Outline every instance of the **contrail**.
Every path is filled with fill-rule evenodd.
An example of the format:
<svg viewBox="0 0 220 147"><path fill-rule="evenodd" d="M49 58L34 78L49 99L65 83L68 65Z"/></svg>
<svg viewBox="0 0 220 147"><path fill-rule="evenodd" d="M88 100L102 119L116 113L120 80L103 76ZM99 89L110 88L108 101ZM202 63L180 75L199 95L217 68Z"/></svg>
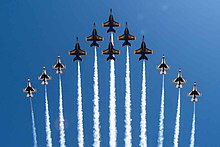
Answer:
<svg viewBox="0 0 220 147"><path fill-rule="evenodd" d="M130 147L132 146L131 139L132 141L131 126L131 120L132 122L131 115L131 110L130 105L131 107L130 92L130 75L129 58L129 51L127 46L127 50L126 65L126 73L125 82L126 86L125 101L125 137L124 142L125 140L125 145L126 147Z"/></svg>
<svg viewBox="0 0 220 147"><path fill-rule="evenodd" d="M32 103L31 97L30 99L31 112L32 122L33 136L33 141L34 143L33 147L37 147L37 137L35 124L34 113Z"/></svg>
<svg viewBox="0 0 220 147"><path fill-rule="evenodd" d="M109 109L110 113L109 120L110 125L109 130L110 130L109 135L110 139L109 141L110 147L116 147L117 145L117 136L116 119L116 101L115 84L115 73L114 60L110 60L110 100Z"/></svg>
<svg viewBox="0 0 220 147"><path fill-rule="evenodd" d="M45 112L46 126L46 133L47 147L52 147L52 139L51 135L50 120L49 112L48 103L47 92L47 88L45 84L45 107L46 111Z"/></svg>
<svg viewBox="0 0 220 147"><path fill-rule="evenodd" d="M63 110L63 106L62 91L62 87L61 76L59 73L59 123L60 139L60 147L66 147L65 142L65 137L64 122Z"/></svg>
<svg viewBox="0 0 220 147"><path fill-rule="evenodd" d="M164 131L164 82L165 76L163 73L162 80L162 88L161 103L160 117L159 120L159 126L158 141L158 147L163 147L163 143L164 137L163 133Z"/></svg>
<svg viewBox="0 0 220 147"><path fill-rule="evenodd" d="M190 146L190 147L194 147L195 141L195 101L194 104L194 109L193 116L192 127L191 134L191 138L190 141L191 139Z"/></svg>
<svg viewBox="0 0 220 147"><path fill-rule="evenodd" d="M93 128L94 128L93 132L94 140L93 147L100 147L100 128L99 115L100 117L99 108L99 95L98 78L98 71L97 54L96 48L95 46L95 51L94 68L94 79L93 77L94 83L94 109L93 107L94 115L94 124Z"/></svg>
<svg viewBox="0 0 220 147"><path fill-rule="evenodd" d="M142 87L141 102L141 115L140 130L140 147L147 147L147 138L146 131L147 133L146 124L146 80L145 65L145 60L143 60L143 66L142 79L143 77L142 82Z"/></svg>
<svg viewBox="0 0 220 147"><path fill-rule="evenodd" d="M174 136L174 141L173 144L174 142L174 147L178 147L179 134L180 124L180 89L179 87L178 99L178 103L176 117L175 131Z"/></svg>
<svg viewBox="0 0 220 147"><path fill-rule="evenodd" d="M84 133L83 128L83 119L82 104L82 97L81 82L81 75L80 68L80 64L78 61L78 86L77 84L78 90L78 115L77 113L78 117L78 143L79 147L84 147L84 135L83 131Z"/></svg>

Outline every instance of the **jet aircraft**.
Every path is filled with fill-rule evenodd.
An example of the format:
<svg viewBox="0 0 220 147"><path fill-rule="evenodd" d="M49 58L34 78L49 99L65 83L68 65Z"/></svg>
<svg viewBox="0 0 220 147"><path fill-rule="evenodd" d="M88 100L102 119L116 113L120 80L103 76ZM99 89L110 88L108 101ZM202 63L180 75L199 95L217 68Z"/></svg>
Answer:
<svg viewBox="0 0 220 147"><path fill-rule="evenodd" d="M33 97L33 92L37 92L36 91L31 85L29 77L28 79L27 86L24 90L23 88L23 92L26 92L28 94L25 96L29 97Z"/></svg>
<svg viewBox="0 0 220 147"><path fill-rule="evenodd" d="M131 46L131 42L130 44L129 40L136 40L136 37L132 35L129 34L128 25L126 21L126 27L124 31L124 34L118 37L118 40L124 40L124 44L123 42L122 46L128 45Z"/></svg>
<svg viewBox="0 0 220 147"><path fill-rule="evenodd" d="M84 51L80 49L80 46L78 40L78 36L76 39L75 49L71 51L69 51L69 55L76 55L76 56L73 60L73 62L77 60L83 61L82 60L82 59L80 55L84 55L88 54Z"/></svg>
<svg viewBox="0 0 220 147"><path fill-rule="evenodd" d="M181 69L179 69L178 75L176 79L173 80L174 83L177 83L176 88L182 88L182 86L183 88L182 83L186 83L186 82L183 78L182 76Z"/></svg>
<svg viewBox="0 0 220 147"><path fill-rule="evenodd" d="M120 54L120 52L121 51L114 49L112 41L112 39L110 36L110 42L108 46L108 49L107 49L103 51L102 50L102 54L109 54L108 59L107 57L107 62L110 58L111 59L115 60L115 56L114 58L113 54Z"/></svg>
<svg viewBox="0 0 220 147"><path fill-rule="evenodd" d="M48 74L47 76L46 69L47 68L43 67L42 73L38 78L38 79L43 81L40 83L43 85L47 85L48 83L47 79L48 80L51 80L51 78Z"/></svg>
<svg viewBox="0 0 220 147"><path fill-rule="evenodd" d="M56 74L62 74L63 73L62 70L63 69L65 68L65 65L61 63L61 60L59 55L58 58L57 62L53 67L53 69L57 69L56 72Z"/></svg>
<svg viewBox="0 0 220 147"><path fill-rule="evenodd" d="M198 97L202 95L197 91L197 89L196 82L194 82L193 90L188 94L189 97L193 97L191 99L192 102L197 102L198 101Z"/></svg>
<svg viewBox="0 0 220 147"><path fill-rule="evenodd" d="M153 51L147 48L146 45L145 40L144 42L144 37L143 35L141 46L140 48L134 51L134 54L141 54L140 58L138 59L141 60L143 59L148 60L148 58L144 55L147 54L152 54L153 52Z"/></svg>
<svg viewBox="0 0 220 147"><path fill-rule="evenodd" d="M116 33L116 30L112 27L119 27L120 25L118 22L114 21L114 19L112 13L112 9L110 9L110 13L109 20L101 25L104 27L109 27L109 30L108 28L107 33L112 32Z"/></svg>
<svg viewBox="0 0 220 147"><path fill-rule="evenodd" d="M86 41L93 41L90 46L90 47L95 46L100 47L100 46L97 41L103 41L104 39L104 38L98 35L97 34L96 26L94 22L94 27L92 33L93 34L88 37L86 37Z"/></svg>
<svg viewBox="0 0 220 147"><path fill-rule="evenodd" d="M162 61L160 65L158 66L157 67L158 70L160 70L160 74L166 74L166 70L170 69L170 68L165 62L165 57L164 54L162 57Z"/></svg>

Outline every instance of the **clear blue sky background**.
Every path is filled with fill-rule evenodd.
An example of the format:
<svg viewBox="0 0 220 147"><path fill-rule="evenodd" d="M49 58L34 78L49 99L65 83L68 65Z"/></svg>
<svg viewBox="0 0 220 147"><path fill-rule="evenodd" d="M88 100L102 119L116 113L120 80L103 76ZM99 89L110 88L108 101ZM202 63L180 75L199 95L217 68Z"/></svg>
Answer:
<svg viewBox="0 0 220 147"><path fill-rule="evenodd" d="M109 39L109 34L106 34L106 28L101 28L101 23L107 21L109 14L109 9L112 8L115 19L122 24L117 30L116 37L123 33L126 21L128 21L130 33L137 36L137 40L132 42L132 48L130 48L131 74L132 120L132 142L134 147L139 145L139 137L141 82L142 63L138 61L138 56L133 54L134 49L140 48L141 36L145 34L145 39L149 48L154 49L154 54L149 56L147 64L147 127L148 145L152 147L157 146L158 129L161 92L161 76L155 68L161 61L162 54L165 54L167 63L172 66L165 79L165 134L164 146L168 147L172 146L176 113L177 97L178 92L171 80L175 78L180 66L187 82L181 92L181 122L179 146L184 147L189 146L193 106L187 94L192 88L194 80L198 85L198 89L203 95L197 104L196 121L196 147L220 147L219 137L220 127L219 73L220 25L220 3L216 0L188 0L180 1L174 0L152 1L140 0L136 1L128 0L79 0L68 0L64 1L58 0L0 0L0 7L0 47L1 51L0 60L2 64L1 77L0 112L1 119L0 124L1 147L29 147L33 145L31 118L29 101L21 90L26 86L27 78L31 78L32 84L37 90L33 102L36 122L38 145L46 146L45 123L44 88L37 79L45 64L48 73L52 78L48 86L48 93L53 143L55 147L59 146L58 115L58 77L50 67L57 61L57 55L61 56L62 61L67 67L62 76L63 81L64 114L66 122L66 146L77 146L77 64L72 62L72 58L67 53L75 47L75 39L78 35L81 48L88 52L81 65L82 71L82 80L84 123L85 147L91 147L93 142L93 71L94 51L85 40L85 37L91 34L94 21L96 22L98 34L105 37L105 41L101 43L98 52L100 98L101 146L107 146L109 139L108 135L109 75L109 64L100 52L108 47ZM124 125L125 69L125 48L121 47L122 42L117 41L115 36L115 48L120 50L121 54L117 56L116 64L117 112L118 146L124 146Z"/></svg>

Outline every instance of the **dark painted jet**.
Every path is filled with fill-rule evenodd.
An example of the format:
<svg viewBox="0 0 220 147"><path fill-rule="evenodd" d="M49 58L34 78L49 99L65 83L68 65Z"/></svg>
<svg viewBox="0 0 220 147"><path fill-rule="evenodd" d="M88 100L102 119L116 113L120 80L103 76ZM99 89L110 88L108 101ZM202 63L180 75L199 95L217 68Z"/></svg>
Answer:
<svg viewBox="0 0 220 147"><path fill-rule="evenodd" d="M33 97L33 92L37 92L36 91L33 87L31 87L30 79L28 78L27 86L24 90L23 88L23 92L26 92L28 94L25 96L29 97Z"/></svg>
<svg viewBox="0 0 220 147"><path fill-rule="evenodd" d="M183 88L182 83L186 83L186 82L183 78L182 76L181 69L179 69L178 75L176 79L173 80L174 83L177 83L176 88L182 88L182 86Z"/></svg>
<svg viewBox="0 0 220 147"><path fill-rule="evenodd" d="M112 13L112 9L110 9L110 13L109 20L101 25L104 27L109 27L109 30L108 28L107 33L112 32L116 33L116 30L112 27L119 27L120 25L118 22L114 21L114 19Z"/></svg>
<svg viewBox="0 0 220 147"><path fill-rule="evenodd" d="M103 51L102 50L102 54L109 54L108 59L107 57L107 61L111 59L113 59L115 62L115 56L114 58L113 54L120 54L120 51L113 48L112 38L110 36L110 42L108 46L108 49L107 49Z"/></svg>
<svg viewBox="0 0 220 147"><path fill-rule="evenodd" d="M91 45L90 46L90 47L95 46L100 47L100 46L97 41L102 41L105 39L102 37L97 35L97 32L95 23L94 22L94 27L92 33L93 34L88 37L86 37L86 41L93 41Z"/></svg>
<svg viewBox="0 0 220 147"><path fill-rule="evenodd" d="M197 89L196 82L194 82L193 90L187 95L191 97L192 97L191 100L193 102L197 102L198 101L198 97L202 95L197 91Z"/></svg>
<svg viewBox="0 0 220 147"><path fill-rule="evenodd" d="M40 83L43 85L47 85L48 83L49 82L46 80L51 80L51 78L48 74L47 76L46 69L47 68L43 67L42 73L43 74L39 76L38 79L43 81Z"/></svg>
<svg viewBox="0 0 220 147"><path fill-rule="evenodd" d="M63 73L62 70L63 69L65 68L65 65L61 63L61 60L59 55L58 58L57 62L53 67L53 69L57 69L56 72L56 74L62 74Z"/></svg>
<svg viewBox="0 0 220 147"><path fill-rule="evenodd" d="M123 42L122 46L128 45L131 46L131 42L130 44L129 40L136 40L136 37L132 35L129 34L128 25L126 21L126 27L124 31L124 34L118 37L118 40L124 40L124 44Z"/></svg>
<svg viewBox="0 0 220 147"><path fill-rule="evenodd" d="M165 57L164 54L162 57L162 61L160 65L158 66L157 67L158 70L160 70L160 74L166 74L166 70L170 69L170 68L165 62Z"/></svg>
<svg viewBox="0 0 220 147"><path fill-rule="evenodd" d="M134 54L141 54L140 58L138 59L141 60L143 59L148 60L148 58L144 55L147 54L152 54L153 52L153 51L147 48L146 45L145 40L144 42L144 37L143 35L141 46L140 48L134 51Z"/></svg>
<svg viewBox="0 0 220 147"><path fill-rule="evenodd" d="M78 40L78 36L76 39L75 49L69 52L69 55L76 55L76 57L72 60L74 61L78 60L82 61L82 59L80 55L84 55L88 54L84 51L80 49L80 46Z"/></svg>

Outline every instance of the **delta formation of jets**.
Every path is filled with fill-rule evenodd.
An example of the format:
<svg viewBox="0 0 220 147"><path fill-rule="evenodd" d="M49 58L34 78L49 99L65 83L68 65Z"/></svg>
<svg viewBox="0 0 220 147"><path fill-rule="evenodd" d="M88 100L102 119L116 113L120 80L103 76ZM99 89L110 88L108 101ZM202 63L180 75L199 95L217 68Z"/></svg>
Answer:
<svg viewBox="0 0 220 147"><path fill-rule="evenodd" d="M135 53L133 54L140 54L139 60L148 60L148 58L145 54L153 54L153 52L151 49L147 48L146 44L144 40L144 36L143 35L142 40L141 47L133 52ZM115 60L115 59L114 55L119 54L120 54L120 50L114 49L113 40L112 36L110 36L110 41L107 49L101 52L105 55L110 55L107 57L107 61L110 60ZM86 41L92 41L90 47L97 46L95 47L100 47L100 46L97 41L102 41L105 39L104 38L98 35L97 32L96 28L96 24L94 22L93 32L92 30L92 35L86 37ZM101 25L104 27L108 27L107 33L116 33L116 31L113 27L119 27L120 25L118 22L114 21L113 15L112 13L112 9L110 9L110 13L109 20ZM126 26L124 32L124 34L118 37L118 40L122 40L125 42L121 45L123 46L131 46L131 44L128 40L136 40L136 37L130 34L128 28L128 24L126 21ZM69 51L69 55L75 55L73 62L77 60L82 61L81 55L86 55L87 53L81 49L79 44L78 37L76 39L75 49L71 51ZM198 97L202 95L197 91L197 89L196 82L194 82L193 90L187 95L191 97L191 101L193 102L197 102L198 101ZM176 88L183 88L182 84L187 82L186 81L182 76L182 73L180 68L176 79L173 80L174 83L176 83ZM41 83L42 85L46 85L48 84L48 80L51 80L51 77L46 73L46 69L47 68L43 67L42 74L37 78L42 81ZM168 70L171 68L166 64L165 60L165 56L163 54L161 64L156 69L160 70L160 74L166 74L166 70ZM23 91L27 93L27 97L33 97L33 92L37 92L36 91L31 85L30 79L28 78L27 86ZM56 73L58 74L62 74L62 69L64 69L65 65L61 63L61 60L59 55L58 58L57 62L53 67L53 69L56 69Z"/></svg>

